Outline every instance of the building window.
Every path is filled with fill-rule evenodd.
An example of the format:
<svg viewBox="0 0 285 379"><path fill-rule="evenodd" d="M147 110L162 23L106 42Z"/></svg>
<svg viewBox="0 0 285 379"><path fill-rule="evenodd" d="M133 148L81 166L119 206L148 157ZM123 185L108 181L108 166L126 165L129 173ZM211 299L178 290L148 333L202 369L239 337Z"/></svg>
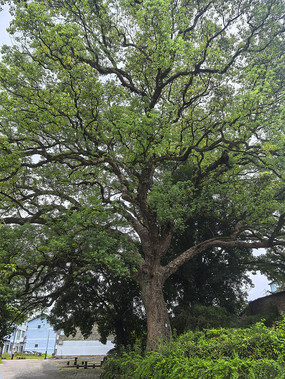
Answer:
<svg viewBox="0 0 285 379"><path fill-rule="evenodd" d="M38 344L35 344L35 348L39 347L38 346Z"/></svg>
<svg viewBox="0 0 285 379"><path fill-rule="evenodd" d="M41 325L38 325L38 329L42 328L41 327Z"/></svg>

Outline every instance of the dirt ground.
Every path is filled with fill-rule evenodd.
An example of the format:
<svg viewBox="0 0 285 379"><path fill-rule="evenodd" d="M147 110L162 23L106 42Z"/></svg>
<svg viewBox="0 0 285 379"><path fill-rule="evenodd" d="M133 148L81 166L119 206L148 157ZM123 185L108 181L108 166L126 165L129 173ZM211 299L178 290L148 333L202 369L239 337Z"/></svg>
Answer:
<svg viewBox="0 0 285 379"><path fill-rule="evenodd" d="M67 360L58 360L48 359L46 360L27 359L23 360L10 360L4 361L4 363L0 365L0 379L100 379L101 368L91 368L85 369L81 367L78 369L73 366L67 366Z"/></svg>

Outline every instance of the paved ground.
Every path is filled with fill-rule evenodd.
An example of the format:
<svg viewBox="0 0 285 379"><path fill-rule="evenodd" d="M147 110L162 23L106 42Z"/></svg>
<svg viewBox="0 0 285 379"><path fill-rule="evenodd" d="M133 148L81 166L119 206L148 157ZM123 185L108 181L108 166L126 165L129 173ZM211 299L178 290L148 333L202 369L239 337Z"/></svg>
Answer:
<svg viewBox="0 0 285 379"><path fill-rule="evenodd" d="M77 369L74 367L68 367L66 364L67 360L58 360L26 359L24 360L10 360L4 361L4 363L0 365L0 379L70 379L99 379L101 371L101 368L90 368L86 369L82 368Z"/></svg>

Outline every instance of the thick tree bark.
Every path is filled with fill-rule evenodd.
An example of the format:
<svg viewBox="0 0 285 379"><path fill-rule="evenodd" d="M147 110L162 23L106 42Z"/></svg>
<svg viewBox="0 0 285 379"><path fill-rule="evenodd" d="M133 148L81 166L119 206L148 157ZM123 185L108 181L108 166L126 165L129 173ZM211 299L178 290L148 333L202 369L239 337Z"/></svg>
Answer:
<svg viewBox="0 0 285 379"><path fill-rule="evenodd" d="M161 272L158 270L156 273L148 274L145 273L143 278L139 280L141 291L142 298L145 308L147 320L147 329L148 333L147 338L147 350L153 350L157 349L158 344L169 339L171 334L171 329L168 311L166 305L164 298L163 292L163 288L165 280Z"/></svg>

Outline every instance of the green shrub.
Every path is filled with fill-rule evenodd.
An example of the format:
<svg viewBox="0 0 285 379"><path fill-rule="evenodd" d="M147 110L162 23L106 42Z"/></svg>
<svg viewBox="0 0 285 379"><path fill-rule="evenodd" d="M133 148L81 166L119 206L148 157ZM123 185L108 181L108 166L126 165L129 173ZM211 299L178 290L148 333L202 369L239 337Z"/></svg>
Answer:
<svg viewBox="0 0 285 379"><path fill-rule="evenodd" d="M110 358L104 366L104 370L100 378L108 379L123 378L121 379L128 378L132 378L136 370L140 365L142 363L143 359L142 355L132 352L128 354L124 353L119 357L114 357Z"/></svg>
<svg viewBox="0 0 285 379"><path fill-rule="evenodd" d="M168 379L185 378L194 378L192 379L209 378L219 379L226 378L258 378L262 379L267 378L285 378L284 367L276 361L267 359L256 361L257 360L235 358L231 359L225 357L219 358L215 361L208 359L195 358L187 360L179 359L173 359L173 357L169 357L162 359L155 359L152 355L151 359L146 359L136 370L136 371L128 376L124 376L124 378L134 378L147 379L152 378L159 379L170 378Z"/></svg>
<svg viewBox="0 0 285 379"><path fill-rule="evenodd" d="M121 378L143 379L186 378L244 378L254 379L275 378L285 378L285 321L283 320L270 328L259 322L247 329L214 329L195 332L191 331L163 346L156 352L150 352L143 355L135 352L125 353L120 357L116 357L108 361L103 372L102 378L106 379Z"/></svg>

